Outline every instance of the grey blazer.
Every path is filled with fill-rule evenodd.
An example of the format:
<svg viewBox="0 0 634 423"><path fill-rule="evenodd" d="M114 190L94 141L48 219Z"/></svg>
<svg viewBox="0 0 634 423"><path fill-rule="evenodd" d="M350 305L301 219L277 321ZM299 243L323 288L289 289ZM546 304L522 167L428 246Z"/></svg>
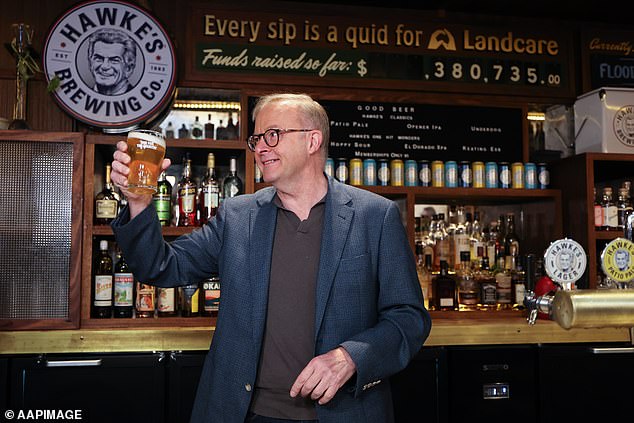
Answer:
<svg viewBox="0 0 634 423"><path fill-rule="evenodd" d="M315 333L315 355L323 354L340 345L346 348L356 365L356 373L328 404L316 407L320 423L393 422L393 413L389 377L404 368L422 346L431 328L431 320L423 304L413 257L396 203L378 195L340 183L329 177L316 294ZM217 271L221 279L221 304L210 350L205 361L191 418L191 422L242 423L247 414L253 390L266 317L268 284L277 210L273 202L275 189L270 187L249 195L243 195L224 201L216 217L203 227L170 243L164 242L154 207L150 207L130 222L127 208L112 224L117 241L137 279L160 286L176 286L202 280Z"/></svg>

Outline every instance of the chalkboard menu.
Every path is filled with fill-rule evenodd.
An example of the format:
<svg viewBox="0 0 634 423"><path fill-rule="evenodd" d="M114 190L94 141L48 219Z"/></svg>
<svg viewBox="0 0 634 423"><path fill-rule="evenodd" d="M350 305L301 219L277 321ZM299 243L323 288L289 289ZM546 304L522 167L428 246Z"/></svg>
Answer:
<svg viewBox="0 0 634 423"><path fill-rule="evenodd" d="M516 108L461 106L327 100L317 100L325 107L331 122L329 156L335 158L353 158L433 160L501 161L522 161L522 109ZM251 111L255 98L249 101Z"/></svg>
<svg viewBox="0 0 634 423"><path fill-rule="evenodd" d="M584 87L586 91L602 87L634 87L634 31L608 31L596 29L589 29L583 33L582 41L583 45L584 68L589 70L585 76Z"/></svg>

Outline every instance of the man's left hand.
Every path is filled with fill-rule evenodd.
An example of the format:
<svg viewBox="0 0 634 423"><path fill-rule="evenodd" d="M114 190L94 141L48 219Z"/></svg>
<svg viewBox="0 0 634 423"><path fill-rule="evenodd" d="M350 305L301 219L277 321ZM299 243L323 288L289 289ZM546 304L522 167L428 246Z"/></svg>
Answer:
<svg viewBox="0 0 634 423"><path fill-rule="evenodd" d="M309 397L322 405L330 401L345 382L352 377L356 370L356 366L347 351L343 347L339 347L324 354L313 358L297 377L290 391L290 396L295 398L298 394L304 397Z"/></svg>

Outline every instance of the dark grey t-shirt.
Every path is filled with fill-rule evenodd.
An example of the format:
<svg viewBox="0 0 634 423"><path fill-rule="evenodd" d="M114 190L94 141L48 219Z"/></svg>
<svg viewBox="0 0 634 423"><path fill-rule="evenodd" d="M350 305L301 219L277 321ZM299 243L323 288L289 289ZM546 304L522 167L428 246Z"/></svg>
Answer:
<svg viewBox="0 0 634 423"><path fill-rule="evenodd" d="M276 227L272 254L267 317L254 394L250 410L256 414L270 417L290 419L317 419L313 401L299 397L291 398L289 393L292 385L299 374L314 356L315 293L323 228L325 197L312 208L308 218L302 222L292 211L284 209L277 195L273 200L278 207Z"/></svg>

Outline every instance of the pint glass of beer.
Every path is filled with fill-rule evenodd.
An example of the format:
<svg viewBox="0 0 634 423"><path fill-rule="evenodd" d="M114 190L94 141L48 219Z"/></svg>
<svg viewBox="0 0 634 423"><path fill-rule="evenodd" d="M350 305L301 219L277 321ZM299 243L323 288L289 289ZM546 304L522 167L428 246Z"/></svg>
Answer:
<svg viewBox="0 0 634 423"><path fill-rule="evenodd" d="M154 194L157 190L157 180L161 170L162 161L165 155L166 145L165 138L161 133L150 130L135 130L128 133L127 141L128 151L128 155L132 158L129 166L130 172L128 176L128 191L140 194Z"/></svg>

